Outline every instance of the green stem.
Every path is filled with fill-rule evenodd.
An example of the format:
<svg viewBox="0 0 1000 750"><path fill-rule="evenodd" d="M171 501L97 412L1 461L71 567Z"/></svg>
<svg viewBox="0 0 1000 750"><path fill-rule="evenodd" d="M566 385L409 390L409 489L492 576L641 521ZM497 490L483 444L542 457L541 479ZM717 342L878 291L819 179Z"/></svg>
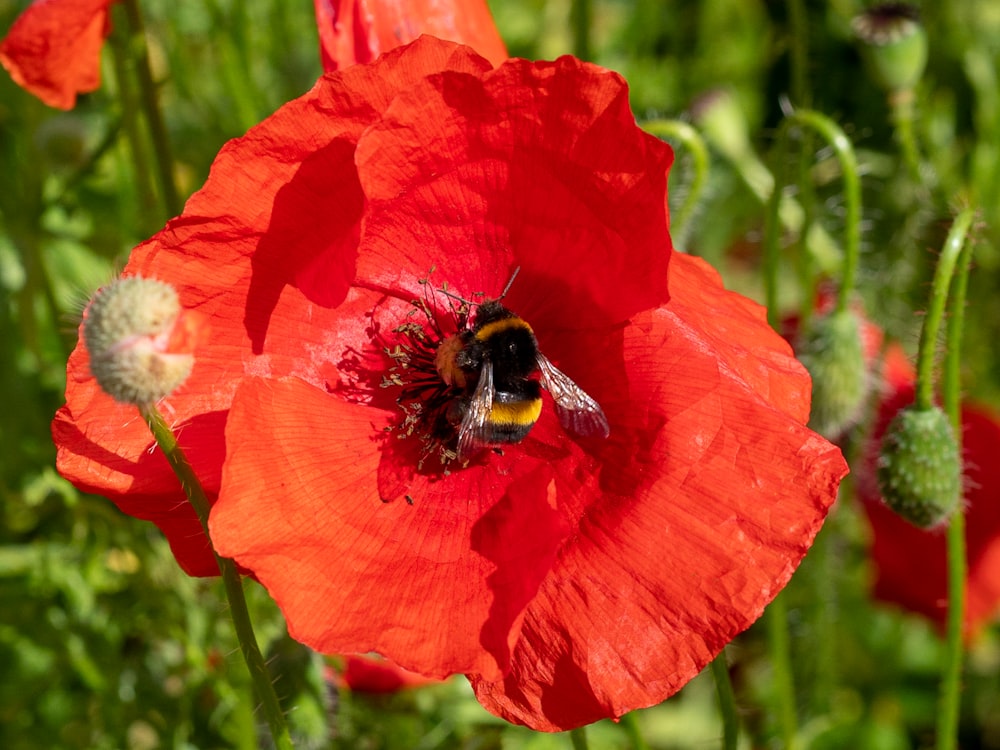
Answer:
<svg viewBox="0 0 1000 750"><path fill-rule="evenodd" d="M914 117L915 109L914 105L915 93L909 89L893 93L889 98L889 103L891 110L891 117L895 130L895 134L901 148L903 159L911 180L918 186L922 186L923 182L921 171L922 159L920 155L914 130Z"/></svg>
<svg viewBox="0 0 1000 750"><path fill-rule="evenodd" d="M589 747L587 739L585 726L570 730L569 734L574 750L588 750Z"/></svg>
<svg viewBox="0 0 1000 750"><path fill-rule="evenodd" d="M778 304L778 280L780 261L780 241L783 225L780 214L783 190L781 185L776 183L767 201L762 246L763 279L765 302L769 324L776 332L781 326L781 314ZM783 138L777 143L779 164L784 164L785 147Z"/></svg>
<svg viewBox="0 0 1000 750"><path fill-rule="evenodd" d="M810 107L808 81L808 43L809 27L807 21L807 15L803 0L787 0L788 15L791 29L789 42L791 54L791 88L793 100L797 106Z"/></svg>
<svg viewBox="0 0 1000 750"><path fill-rule="evenodd" d="M157 89L152 73L148 54L144 26L137 0L124 0L126 15L136 54L136 64L140 87L141 106L148 124L153 145L158 177L163 200L168 216L172 217L180 214L183 207L174 179L174 163L168 135L159 104Z"/></svg>
<svg viewBox="0 0 1000 750"><path fill-rule="evenodd" d="M716 687L723 724L723 744L724 750L737 750L739 724L734 691L730 676L724 648L711 663L711 667Z"/></svg>
<svg viewBox="0 0 1000 750"><path fill-rule="evenodd" d="M861 191L857 160L852 144L840 127L828 117L816 111L801 109L792 113L787 120L809 127L819 134L833 148L838 160L844 185L845 209L845 226L844 259L836 310L839 312L846 312L855 285L860 254L861 222Z"/></svg>
<svg viewBox="0 0 1000 750"><path fill-rule="evenodd" d="M151 217L155 216L157 200L149 177L151 173L146 143L142 136L140 123L137 114L139 108L138 99L128 72L128 50L127 37L117 30L111 34L109 41L112 64L121 106L121 122L132 158L134 184L138 199L143 234L150 233L157 222L151 221ZM148 221L151 225L148 229L144 226Z"/></svg>
<svg viewBox="0 0 1000 750"><path fill-rule="evenodd" d="M649 746L642 734L639 724L636 712L633 711L621 717L620 724L623 728L630 739L633 750L649 750Z"/></svg>
<svg viewBox="0 0 1000 750"><path fill-rule="evenodd" d="M219 556L213 549L224 583L233 621L241 649L276 746L280 750L289 750L293 747L285 719L274 691L272 682L253 630L240 576L233 561ZM139 406L140 412L159 446L165 455L198 517L206 536L210 543L208 523L210 505L201 484L172 431L154 405Z"/></svg>
<svg viewBox="0 0 1000 750"><path fill-rule="evenodd" d="M945 663L943 667L937 731L937 750L953 750L957 747L960 701L960 687L963 658L963 627L965 618L967 566L964 513L961 504L951 517L947 533L948 614L946 629ZM961 456L960 374L961 344L972 243L965 238L974 212L967 208L956 220L947 241L961 242L956 272L952 287L946 337L946 351L942 383L944 407L953 427Z"/></svg>
<svg viewBox="0 0 1000 750"><path fill-rule="evenodd" d="M591 60L591 26L593 13L592 0L572 0L570 12L570 22L572 27L574 56L583 60Z"/></svg>
<svg viewBox="0 0 1000 750"><path fill-rule="evenodd" d="M692 177L683 202L675 215L671 216L671 236L676 248L686 250L686 241L691 229L691 220L699 203L702 199L709 171L710 160L708 149L704 140L695 128L684 122L676 120L654 120L642 124L645 130L658 138L675 140L683 145L692 158Z"/></svg>
<svg viewBox="0 0 1000 750"><path fill-rule="evenodd" d="M776 695L779 730L782 738L784 750L793 750L796 746L797 723L793 675L792 674L787 606L783 595L779 594L771 603L765 612L770 658L774 676L773 683Z"/></svg>
<svg viewBox="0 0 1000 750"><path fill-rule="evenodd" d="M921 332L918 348L917 363L917 379L915 404L918 409L930 409L933 403L933 368L938 337L955 266L971 225L974 213L971 208L966 208L955 219L944 244L934 273L928 309Z"/></svg>

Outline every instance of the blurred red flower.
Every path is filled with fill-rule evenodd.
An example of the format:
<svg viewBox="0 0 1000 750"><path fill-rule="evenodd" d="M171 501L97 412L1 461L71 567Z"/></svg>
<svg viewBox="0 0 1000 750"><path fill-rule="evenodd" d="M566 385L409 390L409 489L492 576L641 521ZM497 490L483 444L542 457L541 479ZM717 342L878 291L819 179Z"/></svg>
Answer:
<svg viewBox="0 0 1000 750"><path fill-rule="evenodd" d="M16 83L50 106L67 110L74 107L77 94L95 90L100 85L100 52L104 41L111 29L107 8L114 0L36 0L21 14L0 44L0 62Z"/></svg>
<svg viewBox="0 0 1000 750"><path fill-rule="evenodd" d="M186 384L168 400L184 447L216 502L210 524L216 547L255 574L282 607L294 637L324 652L379 652L403 667L431 677L468 673L481 702L497 715L544 730L564 729L660 702L696 674L732 637L753 622L786 582L822 523L846 467L838 450L806 428L810 380L754 303L724 290L716 273L699 260L671 252L665 204L670 148L636 127L622 78L569 57L547 64L513 59L495 70L468 48L426 37L376 60L326 76L310 91L222 150L205 187L189 201L184 214L134 251L126 270L174 283L186 305L209 316L214 334ZM384 349L427 320L411 301L425 299L440 326L454 325L442 287L464 296L498 294L517 266L521 271L503 303L532 324L543 352L601 404L611 426L610 438L572 438L560 427L548 395L539 421L523 442L473 457L468 466L418 468L421 441L400 436L399 388L382 388L392 364ZM143 425L96 390L79 348L70 359L67 403L53 423L60 471L81 488L107 495L125 510L160 524L186 571L208 575L215 567L162 457L150 452Z"/></svg>
<svg viewBox="0 0 1000 750"><path fill-rule="evenodd" d="M357 63L369 63L382 53L415 40L421 33L470 46L496 66L507 58L506 48L495 25L485 0L314 0L323 68L329 72Z"/></svg>
<svg viewBox="0 0 1000 750"><path fill-rule="evenodd" d="M872 530L871 555L876 568L875 597L924 616L943 629L946 622L948 600L945 528L922 530L897 515L882 502L875 477L877 457L883 433L897 412L915 400L915 371L899 345L893 345L888 350L884 367L884 391L863 469L859 472L858 487ZM1000 468L996 460L1000 437L1000 418L990 410L972 403L962 406L962 430L968 570L965 632L966 638L974 638L1000 611Z"/></svg>
<svg viewBox="0 0 1000 750"><path fill-rule="evenodd" d="M403 689L423 686L438 681L401 668L390 661L375 655L349 655L338 658L339 665L330 671L330 678L338 687L361 693L380 694L393 693Z"/></svg>

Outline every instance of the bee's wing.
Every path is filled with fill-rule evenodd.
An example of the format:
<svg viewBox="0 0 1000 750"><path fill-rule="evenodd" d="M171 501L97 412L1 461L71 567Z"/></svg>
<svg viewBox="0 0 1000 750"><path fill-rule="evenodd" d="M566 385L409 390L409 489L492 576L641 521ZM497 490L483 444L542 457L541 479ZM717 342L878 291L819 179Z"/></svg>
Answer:
<svg viewBox="0 0 1000 750"><path fill-rule="evenodd" d="M579 436L586 437L592 436L607 437L610 431L609 424L606 417L598 403L548 360L540 351L536 357L541 376L541 384L552 396L555 403L557 416L563 428Z"/></svg>
<svg viewBox="0 0 1000 750"><path fill-rule="evenodd" d="M481 368L477 385L470 399L459 427L457 453L459 459L470 456L474 447L488 443L488 431L494 392L492 364L489 360L485 359Z"/></svg>

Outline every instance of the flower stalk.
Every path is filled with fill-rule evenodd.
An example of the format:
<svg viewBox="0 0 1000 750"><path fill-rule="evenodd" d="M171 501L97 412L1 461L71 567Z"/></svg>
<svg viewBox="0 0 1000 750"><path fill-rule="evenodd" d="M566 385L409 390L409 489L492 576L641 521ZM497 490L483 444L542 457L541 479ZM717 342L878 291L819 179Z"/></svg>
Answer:
<svg viewBox="0 0 1000 750"><path fill-rule="evenodd" d="M790 648L790 636L788 628L788 611L784 596L780 593L767 608L766 613L767 618L766 623L769 650L774 678L773 682L775 692L778 724L784 750L793 750L796 746L797 723L794 684L792 672Z"/></svg>
<svg viewBox="0 0 1000 750"><path fill-rule="evenodd" d="M943 246L933 278L930 299L918 346L917 364L916 407L922 410L930 409L933 404L933 370L938 337L955 268L970 228L974 214L971 208L966 208L956 218Z"/></svg>
<svg viewBox="0 0 1000 750"><path fill-rule="evenodd" d="M945 663L943 668L937 731L937 750L954 750L957 746L960 699L960 684L963 659L963 625L965 618L966 598L967 560L964 513L961 504L951 517L946 537L947 555L948 605ZM967 208L958 215L944 244L951 254L957 252L957 270L953 281L946 335L947 346L943 370L942 386L944 407L955 433L961 456L961 432L959 367L961 359L961 341L972 243L966 239L974 216L972 208Z"/></svg>
<svg viewBox="0 0 1000 750"><path fill-rule="evenodd" d="M692 227L691 221L703 196L709 172L710 159L707 147L704 140L695 128L687 123L677 120L659 119L643 123L643 129L659 138L679 141L690 155L692 162L692 176L680 208L671 218L671 238L676 249L686 250L687 239Z"/></svg>
<svg viewBox="0 0 1000 750"><path fill-rule="evenodd" d="M233 560L215 554L226 591L230 611L240 646L277 749L289 750L293 747L285 719L273 687L265 661L256 641L240 577ZM146 404L138 407L158 445L163 452L197 515L206 535L209 539L208 519L210 506L202 486L174 434L154 405Z"/></svg>
<svg viewBox="0 0 1000 750"><path fill-rule="evenodd" d="M723 725L723 750L737 750L739 725L734 691L730 677L725 649L723 649L711 663L712 672L715 683Z"/></svg>
<svg viewBox="0 0 1000 750"><path fill-rule="evenodd" d="M834 151L839 164L844 185L845 214L844 257L836 306L837 312L846 312L855 285L860 253L861 221L861 191L857 160L853 147L843 130L827 116L813 110L801 109L792 112L784 122L808 127L820 135Z"/></svg>
<svg viewBox="0 0 1000 750"><path fill-rule="evenodd" d="M123 0L129 30L136 56L136 65L140 91L140 103L149 128L155 157L157 175L165 209L169 217L179 215L183 207L174 179L174 165L172 151L166 127L159 104L157 86L153 78L148 52L143 21L137 0Z"/></svg>

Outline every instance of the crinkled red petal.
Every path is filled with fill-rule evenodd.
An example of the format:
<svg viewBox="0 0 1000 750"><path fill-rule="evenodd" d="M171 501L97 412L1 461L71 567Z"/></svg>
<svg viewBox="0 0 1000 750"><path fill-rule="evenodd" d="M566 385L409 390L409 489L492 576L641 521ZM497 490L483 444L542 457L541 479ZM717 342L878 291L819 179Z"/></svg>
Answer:
<svg viewBox="0 0 1000 750"><path fill-rule="evenodd" d="M810 380L785 343L768 328L761 309L743 298L724 291L716 275L697 259L676 255L671 266L671 302L661 310L638 316L625 330L620 345L625 366L617 400L604 395L613 430L607 446L599 454L601 492L586 502L579 497L558 497L560 504L575 506L576 529L528 610L507 677L498 681L471 676L478 698L489 711L540 730L562 730L658 703L685 684L716 655L725 643L755 620L788 579L820 527L847 467L837 449L805 428ZM614 370L601 368L605 378Z"/></svg>
<svg viewBox="0 0 1000 750"><path fill-rule="evenodd" d="M52 107L70 110L75 104L77 94L95 90L100 85L100 53L105 37L111 32L107 8L113 0L50 0L32 3L17 20L0 44L0 62L16 83Z"/></svg>
<svg viewBox="0 0 1000 750"><path fill-rule="evenodd" d="M286 105L270 118L221 149L206 185L187 202L184 214L134 250L123 273L157 278L175 285L182 305L207 318L211 327L209 344L201 348L190 378L162 404L211 500L217 493L225 450L223 436L226 414L239 378L246 374L282 376L294 374L322 385L340 376L337 367L357 340L371 340L365 330L371 309L353 307L347 296L356 256L363 199L353 163L354 143L394 96L425 75L443 68L486 71L489 65L466 48L429 39L417 48L387 55L374 66L359 66L321 79L312 92ZM167 461L150 448L153 440L134 408L118 404L100 390L90 374L87 354L81 341L69 359L65 406L57 412L53 425L59 471L82 490L110 497L127 513L154 521L167 535L182 567L191 574L213 575L218 569Z"/></svg>
<svg viewBox="0 0 1000 750"><path fill-rule="evenodd" d="M507 59L507 50L494 23L485 0L314 0L322 61L325 70L332 71L358 63L368 63L383 53L413 41L424 34L470 46L495 66Z"/></svg>
<svg viewBox="0 0 1000 750"><path fill-rule="evenodd" d="M651 308L668 300L667 271L671 248L663 197L673 153L664 143L637 130L624 81L618 75L565 56L552 64L513 60L485 76L449 71L426 79L395 99L383 118L360 139L356 156L363 190L370 202L358 267L358 283L380 288L417 288L413 272L429 261L437 269L433 278L464 296L480 291L493 298L501 292L515 266L522 272L503 302L529 320L544 320L549 330L584 329L622 323L638 310Z"/></svg>
<svg viewBox="0 0 1000 750"><path fill-rule="evenodd" d="M379 493L378 476L384 443L400 439L382 429L396 421L397 414L347 402L298 380L247 379L234 399L227 429L229 455L224 469L222 494L211 516L211 533L218 550L253 571L283 609L293 636L323 652L377 651L403 667L436 677L471 669L499 676L505 668L524 613L569 529L554 500L558 488L545 458L510 455L446 475L416 476L405 497L386 501Z"/></svg>
<svg viewBox="0 0 1000 750"><path fill-rule="evenodd" d="M386 366L373 335L376 330L388 331L413 311L403 301L424 293L418 282L435 265L447 270L447 280L461 293L495 292L485 281L504 278L517 263L531 262L525 251L506 248L474 263L472 256L459 254L443 230L427 244L410 243L406 255L392 254L400 235L387 230L362 238L362 217L368 204L361 184L379 188L377 173L390 163L368 151L360 176L355 167L355 144L363 138L394 145L392 129L366 133L389 110L402 129L406 107L389 105L432 73L447 70L449 75L486 76L490 66L468 49L428 38L384 56L371 66L356 66L322 79L313 90L221 150L206 186L189 200L183 215L134 251L125 271L169 281L177 287L183 305L209 318L212 334L187 382L165 401L165 409L182 434L181 441L201 448L194 464L211 498L217 494L224 452L221 430L238 380L246 374L274 377L294 376L358 402L380 396L376 385ZM53 427L60 471L84 490L100 493L168 530L174 515L193 519L166 463L149 454L150 437L133 411L102 395L89 375L86 352L79 346L70 358L66 405L57 415ZM669 162L669 149L638 131L628 114L621 79L592 66L566 62L545 66L536 83L541 100L553 95L568 103L564 77L585 86L598 103L576 102L581 115L563 122L567 144L611 140L635 162L648 155L654 167L648 176L608 173L607 204L626 212L629 200L653 205L646 242L641 227L629 227L635 246L620 245L635 263L634 270L617 262L588 276L573 268L561 283L578 285L567 297L584 305L586 292L597 288L621 314L634 302L614 302L613 285L636 289L644 269L665 270L669 249L662 221L663 170ZM506 185L487 183L474 191L453 195L445 203L428 194L423 214L432 218L449 210L475 216L484 201L503 205ZM588 356L574 355L575 333L560 334L554 322L538 333L553 360L585 386ZM509 78L496 74L483 93L492 114L486 123L469 123L469 138L479 143L500 138L505 128L495 122ZM209 573L216 569L206 547L185 530L185 540L170 538L185 570ZM525 303L554 296L534 267L527 267L510 293L512 300ZM598 208L582 215L572 230L596 237L617 210L601 206L591 182L589 198ZM534 209L523 233L565 219L566 206L550 200L551 218ZM598 147L576 148L578 157L544 153L580 173L586 165L572 163ZM451 102L436 117L442 119L470 109ZM659 192L660 201L638 195L638 183ZM383 479L399 469L399 460L382 462ZM404 195L400 196L400 211L422 210ZM380 216L393 213L386 197L378 195ZM380 277L370 256L381 258L388 264ZM520 62L514 79L531 81ZM137 513L129 495L146 498ZM504 261L503 271L490 265L498 257ZM551 147L556 134L540 133ZM573 264L584 262L557 248ZM646 297L664 300L664 289ZM540 175L550 169L538 162Z"/></svg>

